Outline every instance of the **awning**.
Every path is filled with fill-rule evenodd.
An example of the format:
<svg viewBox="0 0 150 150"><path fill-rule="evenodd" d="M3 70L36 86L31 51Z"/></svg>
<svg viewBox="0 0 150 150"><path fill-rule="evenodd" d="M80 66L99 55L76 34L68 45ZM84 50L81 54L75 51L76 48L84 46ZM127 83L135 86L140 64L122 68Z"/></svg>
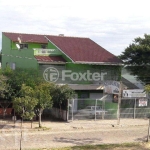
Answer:
<svg viewBox="0 0 150 150"><path fill-rule="evenodd" d="M59 56L34 56L38 62L39 63L55 63L53 62L58 63L66 63L66 61L63 57Z"/></svg>
<svg viewBox="0 0 150 150"><path fill-rule="evenodd" d="M68 86L74 90L103 90L104 88L104 86L102 85L97 85L91 84L85 85L81 84L83 85L79 84L69 84Z"/></svg>

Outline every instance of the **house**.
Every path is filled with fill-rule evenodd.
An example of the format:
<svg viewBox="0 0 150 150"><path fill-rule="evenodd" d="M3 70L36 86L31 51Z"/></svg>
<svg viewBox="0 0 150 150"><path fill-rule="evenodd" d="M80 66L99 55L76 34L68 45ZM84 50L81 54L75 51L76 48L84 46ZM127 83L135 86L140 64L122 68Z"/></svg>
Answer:
<svg viewBox="0 0 150 150"><path fill-rule="evenodd" d="M67 84L73 89L77 92L77 98L86 98L92 99L101 98L103 95L103 81L108 80L112 80L119 81L121 78L121 73L122 61L114 55L109 52L105 49L90 39L81 37L70 37L62 35L62 34L57 36L51 35L26 34L21 33L14 33L2 32L2 69L9 66L13 69L20 68L33 68L41 71L45 80L49 82L54 82L58 84Z"/></svg>

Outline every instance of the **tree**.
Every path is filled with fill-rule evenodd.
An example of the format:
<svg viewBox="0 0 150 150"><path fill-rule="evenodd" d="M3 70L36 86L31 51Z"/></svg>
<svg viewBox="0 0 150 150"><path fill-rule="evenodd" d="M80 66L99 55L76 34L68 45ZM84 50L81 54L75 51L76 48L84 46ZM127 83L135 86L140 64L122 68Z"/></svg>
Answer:
<svg viewBox="0 0 150 150"><path fill-rule="evenodd" d="M2 61L2 52L0 52L0 64Z"/></svg>
<svg viewBox="0 0 150 150"><path fill-rule="evenodd" d="M50 93L52 97L53 103L53 107L59 108L60 111L59 112L61 117L61 113L62 109L67 110L68 106L68 100L72 99L74 97L75 93L68 85L61 85L63 86L58 85L54 85L50 92Z"/></svg>
<svg viewBox="0 0 150 150"><path fill-rule="evenodd" d="M41 122L41 116L43 112L44 109L47 108L51 108L52 106L52 102L50 93L51 85L52 84L45 82L47 83L42 83L39 85L35 86L34 92L34 96L37 100L37 104L35 108L35 110L39 118L39 127L42 127Z"/></svg>
<svg viewBox="0 0 150 150"><path fill-rule="evenodd" d="M137 79L145 83L145 84L149 84L150 82L150 35L144 34L144 38L139 37L134 39L133 43L128 46L125 50L119 57L124 63L127 67L126 67L131 73L133 75L137 76Z"/></svg>
<svg viewBox="0 0 150 150"><path fill-rule="evenodd" d="M15 97L13 101L13 106L16 112L19 112L17 113L21 114L22 119L21 120L21 129L20 144L20 149L23 149L21 148L22 146L22 129L23 119L26 119L33 120L34 115L35 117L34 109L37 103L37 99L35 98L34 97L34 91L32 87L27 86L23 84L22 84L20 92L20 97Z"/></svg>
<svg viewBox="0 0 150 150"><path fill-rule="evenodd" d="M5 82L7 82L7 78L5 76L1 75L0 76L0 98L4 98L3 99L5 98L5 93L8 92L8 89L9 85Z"/></svg>
<svg viewBox="0 0 150 150"><path fill-rule="evenodd" d="M9 95L11 95L10 87L9 86L6 82L7 82L7 80L6 76L5 76L1 74L0 77L0 105L3 109L3 118L5 118L7 108L8 108L9 105L10 107L11 102L9 98Z"/></svg>
<svg viewBox="0 0 150 150"><path fill-rule="evenodd" d="M3 74L8 78L7 81L7 85L8 83L10 87L13 92L13 95L10 97L15 96L13 97L18 97L20 96L20 92L22 85L22 84L26 84L24 85L29 86L33 88L37 85L43 82L43 79L41 78L39 73L38 70L32 69L23 69L17 68L16 70L12 70L8 67L4 70L3 70L2 74Z"/></svg>
<svg viewBox="0 0 150 150"><path fill-rule="evenodd" d="M15 110L15 111L19 113L23 119L27 119L32 120L35 115L34 110L34 109L37 104L37 100L34 96L34 92L33 88L30 87L23 84L20 91L21 95L20 93L20 97L18 97L14 98L13 103L13 107Z"/></svg>

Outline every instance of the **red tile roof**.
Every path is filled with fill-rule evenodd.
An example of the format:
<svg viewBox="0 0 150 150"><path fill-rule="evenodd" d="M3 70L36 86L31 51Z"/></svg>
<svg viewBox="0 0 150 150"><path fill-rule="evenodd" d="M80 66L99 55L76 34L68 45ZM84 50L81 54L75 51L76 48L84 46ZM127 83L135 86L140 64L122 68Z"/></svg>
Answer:
<svg viewBox="0 0 150 150"><path fill-rule="evenodd" d="M114 62L118 63L122 61L115 56L93 41L91 39L87 38L68 37L52 36L47 36L50 41L52 42L64 52L74 60L72 61L77 61L94 62Z"/></svg>
<svg viewBox="0 0 150 150"><path fill-rule="evenodd" d="M36 61L45 62L66 62L65 59L64 59L60 56L36 56L34 57L38 60Z"/></svg>
<svg viewBox="0 0 150 150"><path fill-rule="evenodd" d="M47 39L44 38L44 35L29 34L17 33L13 33L3 32L3 34L13 41L16 42L18 42L18 36L21 40L21 42L25 43L23 42L34 43L44 43L42 44L46 43L44 44L48 43Z"/></svg>
<svg viewBox="0 0 150 150"><path fill-rule="evenodd" d="M14 33L8 33L4 32L2 33L13 41L18 41L18 38L19 36L22 41L22 42L26 42L31 43L29 42L42 43L48 43L48 41L45 37L45 36L60 49L68 56L74 61L76 62L80 61L81 62L94 62L101 63L99 62L106 63L122 63L122 61L114 55L109 52L99 45L90 39L88 38L70 37L61 36L43 35L30 34Z"/></svg>

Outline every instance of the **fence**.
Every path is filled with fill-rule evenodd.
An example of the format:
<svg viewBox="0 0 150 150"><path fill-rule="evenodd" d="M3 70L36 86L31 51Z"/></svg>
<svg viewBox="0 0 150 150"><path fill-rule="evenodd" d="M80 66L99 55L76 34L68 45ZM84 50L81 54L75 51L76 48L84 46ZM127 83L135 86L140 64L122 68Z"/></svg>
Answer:
<svg viewBox="0 0 150 150"><path fill-rule="evenodd" d="M97 99L94 100L90 99L77 99L69 101L69 109L68 113L69 117L68 116L69 120L77 120L98 119L117 119L119 115L121 119L122 118L146 118L150 113L150 108L149 106L145 107L140 107L136 104L135 106L135 100L123 100L123 102L120 107L120 111L118 111L118 103L113 101L109 99L109 100L102 101Z"/></svg>
<svg viewBox="0 0 150 150"><path fill-rule="evenodd" d="M64 120L67 120L67 111L65 110L61 110L57 108L52 108L51 111L51 115L56 118Z"/></svg>
<svg viewBox="0 0 150 150"><path fill-rule="evenodd" d="M0 108L0 119L7 118L11 117L12 108L5 108L7 109Z"/></svg>

